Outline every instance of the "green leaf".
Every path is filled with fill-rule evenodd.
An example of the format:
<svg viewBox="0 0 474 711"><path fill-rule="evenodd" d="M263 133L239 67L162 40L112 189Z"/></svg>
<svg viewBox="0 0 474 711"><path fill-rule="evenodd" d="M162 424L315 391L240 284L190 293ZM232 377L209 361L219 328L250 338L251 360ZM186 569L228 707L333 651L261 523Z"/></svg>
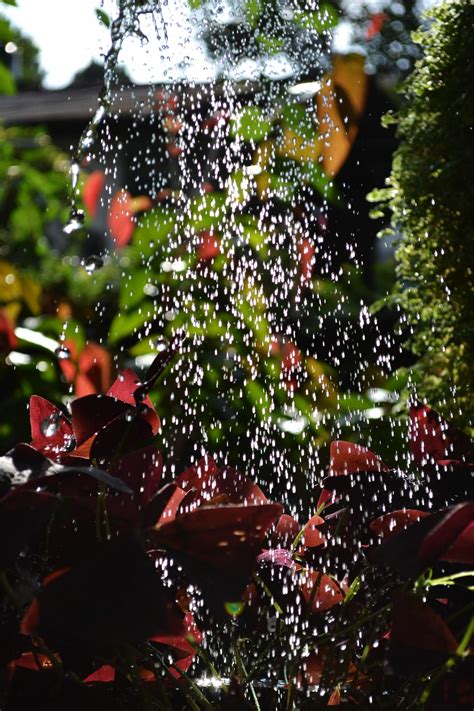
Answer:
<svg viewBox="0 0 474 711"><path fill-rule="evenodd" d="M102 10L98 8L95 11L96 15L100 22L104 23L103 24L106 28L110 28L110 18L107 13L106 13Z"/></svg>
<svg viewBox="0 0 474 711"><path fill-rule="evenodd" d="M0 62L0 95L14 95L16 92L16 85L13 77L9 70L2 64Z"/></svg>
<svg viewBox="0 0 474 711"><path fill-rule="evenodd" d="M320 5L317 11L311 12L306 12L302 11L295 13L294 20L302 28L315 31L319 33L332 29L339 23L339 15L337 10L331 4L323 2Z"/></svg>
<svg viewBox="0 0 474 711"><path fill-rule="evenodd" d="M196 10L200 8L202 5L202 0L188 0L188 3L189 5L192 10Z"/></svg>
<svg viewBox="0 0 474 711"><path fill-rule="evenodd" d="M137 335L140 328L153 320L155 316L154 310L151 306L148 308L143 308L130 313L126 312L118 313L113 320L110 327L109 338L109 343L114 344L131 335Z"/></svg>
<svg viewBox="0 0 474 711"><path fill-rule="evenodd" d="M168 237L174 233L176 229L176 213L172 213L166 208L156 208L140 216L134 232L133 241L129 247L141 260L150 258L162 253L162 249L168 242Z"/></svg>
<svg viewBox="0 0 474 711"><path fill-rule="evenodd" d="M264 260L268 258L268 254L267 239L269 243L269 235L256 228L245 226L244 228L243 237L245 240L260 256Z"/></svg>
<svg viewBox="0 0 474 711"><path fill-rule="evenodd" d="M258 415L261 420L265 420L270 417L272 409L272 403L268 394L257 380L247 381L245 387L249 399Z"/></svg>
<svg viewBox="0 0 474 711"><path fill-rule="evenodd" d="M342 198L332 178L328 177L318 163L308 162L300 166L302 179L305 180L313 186L329 203L338 204L342 203Z"/></svg>
<svg viewBox="0 0 474 711"><path fill-rule="evenodd" d="M253 179L243 173L243 171L236 171L229 177L228 190L228 196L231 203L242 205L248 202L251 196L251 182ZM254 183L252 188L255 188Z"/></svg>
<svg viewBox="0 0 474 711"><path fill-rule="evenodd" d="M289 128L305 139L312 140L316 134L316 130L307 107L300 104L287 104L282 110L282 117L288 128Z"/></svg>
<svg viewBox="0 0 474 711"><path fill-rule="evenodd" d="M269 174L270 188L275 197L276 197L284 202L290 202L294 196L294 195L298 187L296 180L289 180L281 176L273 174Z"/></svg>
<svg viewBox="0 0 474 711"><path fill-rule="evenodd" d="M271 122L266 119L263 110L256 106L249 106L242 110L231 122L231 135L234 137L239 137L246 141L253 141L257 142L267 137L273 128Z"/></svg>
<svg viewBox="0 0 474 711"><path fill-rule="evenodd" d="M139 305L145 298L144 288L150 281L148 273L142 269L131 273L130 278L123 282L122 285L119 296L119 305L121 309L129 310Z"/></svg>
<svg viewBox="0 0 474 711"><path fill-rule="evenodd" d="M271 54L275 54L283 49L284 45L283 39L262 34L259 34L256 38L258 44L262 47L264 51Z"/></svg>
<svg viewBox="0 0 474 711"><path fill-rule="evenodd" d="M262 12L262 7L261 0L244 0L243 7L243 12L246 20L252 29L255 27Z"/></svg>
<svg viewBox="0 0 474 711"><path fill-rule="evenodd" d="M0 0L1 3L7 5L15 7L17 7L17 3L16 0Z"/></svg>
<svg viewBox="0 0 474 711"><path fill-rule="evenodd" d="M226 196L221 193L212 193L192 199L189 205L189 213L186 220L187 226L191 227L197 232L208 229L214 226L219 226L226 212Z"/></svg>

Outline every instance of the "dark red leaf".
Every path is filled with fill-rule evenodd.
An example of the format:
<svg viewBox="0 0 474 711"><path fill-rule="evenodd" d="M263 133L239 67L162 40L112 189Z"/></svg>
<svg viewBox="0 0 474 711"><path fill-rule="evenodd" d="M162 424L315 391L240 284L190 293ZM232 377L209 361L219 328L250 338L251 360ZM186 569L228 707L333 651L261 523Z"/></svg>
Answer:
<svg viewBox="0 0 474 711"><path fill-rule="evenodd" d="M250 574L255 564L256 558L262 547L262 543L269 528L282 512L282 506L278 504L262 504L264 505L202 507L185 514L177 516L174 521L159 526L155 529L152 540L173 550L181 552L218 570L246 577Z"/></svg>
<svg viewBox="0 0 474 711"><path fill-rule="evenodd" d="M73 430L71 424L62 411L47 400L39 396L34 395L30 399L30 422L32 439L31 446L38 451L55 460L59 460L63 454L70 450L73 439Z"/></svg>
<svg viewBox="0 0 474 711"><path fill-rule="evenodd" d="M101 429L118 417L125 414L130 410L130 406L121 400L105 395L90 395L74 400L71 405L72 419L72 424L77 445L81 445L94 435Z"/></svg>
<svg viewBox="0 0 474 711"><path fill-rule="evenodd" d="M83 562L47 583L25 615L23 622L23 632L40 635L60 651L75 643L96 644L139 643L151 636L162 632L183 633L184 615L176 604L170 591L164 587L153 562L145 553L141 545L134 538L117 540L102 546L94 558Z"/></svg>
<svg viewBox="0 0 474 711"><path fill-rule="evenodd" d="M163 459L161 454L154 446L151 446L135 451L123 457L110 469L110 473L114 476L124 481L133 493L133 501L135 505L141 508L153 498L159 489L163 468Z"/></svg>
<svg viewBox="0 0 474 711"><path fill-rule="evenodd" d="M465 527L446 552L441 555L441 559L451 562L458 563L464 563L470 565L474 565L474 521Z"/></svg>
<svg viewBox="0 0 474 711"><path fill-rule="evenodd" d="M144 527L149 527L168 522L174 520L179 506L182 500L186 496L186 492L178 487L173 483L169 483L163 487L149 503L144 513L143 523Z"/></svg>
<svg viewBox="0 0 474 711"><path fill-rule="evenodd" d="M0 350L4 355L8 355L15 347L16 349L17 341L12 322L3 309L0 309Z"/></svg>
<svg viewBox="0 0 474 711"><path fill-rule="evenodd" d="M200 489L205 481L206 483L212 476L216 474L219 468L212 457L207 456L202 458L194 465L188 468L175 479L175 484L186 492L192 489Z"/></svg>
<svg viewBox="0 0 474 711"><path fill-rule="evenodd" d="M97 433L91 446L90 453L91 459L106 460L113 460L116 455L122 456L132 451L138 447L143 447L149 443L153 435L152 429L148 421L132 412L131 414L127 409L123 415L116 418L100 429Z"/></svg>
<svg viewBox="0 0 474 711"><path fill-rule="evenodd" d="M380 472L389 471L389 467L376 455L368 449L364 447L350 442L342 441L333 441L330 446L330 462L328 476L334 476L345 475L353 473L368 471L373 472Z"/></svg>
<svg viewBox="0 0 474 711"><path fill-rule="evenodd" d="M324 524L324 519L317 515L313 515L304 526L304 532L301 540L301 544L306 547L311 548L325 544L326 539L323 534L319 531L319 527Z"/></svg>
<svg viewBox="0 0 474 711"><path fill-rule="evenodd" d="M137 374L132 369L128 368L120 373L109 389L106 394L113 398L129 404L131 406L136 406L136 401L134 395L138 387L142 384Z"/></svg>
<svg viewBox="0 0 474 711"><path fill-rule="evenodd" d="M145 196L133 198L128 191L122 189L114 194L110 203L108 218L108 227L111 233L117 248L123 248L131 239L136 226L136 213L148 210L152 208L152 202L150 198Z"/></svg>
<svg viewBox="0 0 474 711"><path fill-rule="evenodd" d="M32 491L20 487L13 489L0 499L0 539L2 543L0 550L0 568L4 569L17 560L20 553L24 551L28 545L35 547L42 534L46 531L46 527L60 504L56 496L48 493Z"/></svg>
<svg viewBox="0 0 474 711"><path fill-rule="evenodd" d="M200 506L211 504L247 504L251 505L268 503L267 499L259 487L248 479L240 472L230 467L224 467L214 473L212 467L206 471L200 479L198 474L194 479L194 487L190 489L187 497L180 503L179 513L184 513ZM178 477L177 483L182 478Z"/></svg>
<svg viewBox="0 0 474 711"><path fill-rule="evenodd" d="M437 560L442 557L461 535L474 521L474 502L468 502L470 503L460 504L447 510L441 521L437 522L432 529L428 532L423 541L418 555L421 562L427 565Z"/></svg>
<svg viewBox="0 0 474 711"><path fill-rule="evenodd" d="M432 529L445 517L445 511L439 511L423 518L386 539L378 546L372 550L368 551L367 556L371 562L379 565L393 568L408 576L416 575L422 572L424 565L418 555L423 542Z"/></svg>
<svg viewBox="0 0 474 711"><path fill-rule="evenodd" d="M419 403L413 403L410 408L410 431L409 438L411 451L417 466L421 468L428 462L436 462L442 460L457 460L467 462L474 462L474 448L472 440L462 432L446 421L435 411L426 405Z"/></svg>
<svg viewBox="0 0 474 711"><path fill-rule="evenodd" d="M214 259L220 252L220 239L211 232L207 231L200 232L200 239L196 254L199 260L210 261Z"/></svg>
<svg viewBox="0 0 474 711"><path fill-rule="evenodd" d="M379 517L370 523L370 529L382 538L387 539L412 525L414 523L430 515L428 512L421 511L414 509L403 509L385 514Z"/></svg>
<svg viewBox="0 0 474 711"><path fill-rule="evenodd" d="M279 519L274 529L271 534L271 538L272 544L276 547L281 547L286 548L290 547L296 537L301 529L300 524L291 516L287 514L283 514Z"/></svg>
<svg viewBox="0 0 474 711"><path fill-rule="evenodd" d="M293 570L296 569L296 564L294 560L292 551L284 548L273 548L271 549L262 551L257 558L257 563L269 563L273 566L282 566Z"/></svg>
<svg viewBox="0 0 474 711"><path fill-rule="evenodd" d="M171 341L166 348L159 353L155 358L148 369L143 382L136 390L134 394L136 402L146 402L144 398L168 365L173 359L181 347L185 337L184 332L180 331L175 333Z"/></svg>
<svg viewBox="0 0 474 711"><path fill-rule="evenodd" d="M456 640L447 625L439 615L419 598L407 593L400 592L395 596L390 641L393 646L413 647L419 650L442 652L449 654L454 653L458 647Z"/></svg>
<svg viewBox="0 0 474 711"><path fill-rule="evenodd" d="M78 370L75 382L75 393L77 397L81 397L92 394L99 393L104 393L110 385L112 368L112 362L110 354L106 349L95 343L90 342L85 347L80 354L78 360Z"/></svg>
<svg viewBox="0 0 474 711"><path fill-rule="evenodd" d="M334 579L327 575L314 570L310 570L304 572L302 581L299 586L303 596L312 613L322 612L343 601L344 595L339 585Z"/></svg>
<svg viewBox="0 0 474 711"><path fill-rule="evenodd" d="M143 383L132 369L124 369L116 379L107 393L108 396L115 398L128 404L133 408L140 406L140 416L149 422L154 435L160 430L160 421L152 402L147 394L152 384L147 380ZM145 376L149 377L149 370ZM161 358L161 354L156 358Z"/></svg>

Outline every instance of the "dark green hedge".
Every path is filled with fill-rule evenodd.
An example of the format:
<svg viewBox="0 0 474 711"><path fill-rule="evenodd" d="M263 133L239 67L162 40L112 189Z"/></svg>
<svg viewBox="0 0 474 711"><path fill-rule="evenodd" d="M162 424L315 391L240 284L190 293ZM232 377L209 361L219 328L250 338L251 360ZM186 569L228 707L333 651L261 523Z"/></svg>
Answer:
<svg viewBox="0 0 474 711"><path fill-rule="evenodd" d="M397 288L393 298L403 309L402 323L410 334L408 345L419 358L416 368L419 392L436 407L455 418L461 425L473 427L474 333L473 267L474 243L474 4L461 1L445 3L431 12L430 25L416 36L425 53L404 86L405 101L396 118L388 117L388 121L397 121L400 145L394 156L391 176L387 180L388 188L372 194L371 199L386 201L391 211L391 232L401 235L397 252Z"/></svg>

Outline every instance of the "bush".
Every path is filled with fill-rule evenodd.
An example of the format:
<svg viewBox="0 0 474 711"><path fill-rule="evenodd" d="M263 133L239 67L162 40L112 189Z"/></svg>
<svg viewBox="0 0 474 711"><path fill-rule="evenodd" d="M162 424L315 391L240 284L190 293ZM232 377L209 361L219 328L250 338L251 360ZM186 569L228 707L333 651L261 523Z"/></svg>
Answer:
<svg viewBox="0 0 474 711"><path fill-rule="evenodd" d="M400 146L395 155L387 189L372 194L372 199L385 199L391 211L391 233L402 234L397 253L398 284L394 299L403 309L410 331L409 346L419 358L417 366L420 393L463 426L473 426L472 365L474 353L474 314L470 301L473 269L472 255L474 251L474 190L471 173L474 156L472 129L474 118L474 96L470 88L474 82L474 37L472 30L474 19L474 7L471 3L453 2L433 10L431 24L415 38L424 46L424 54L404 87L406 102L396 117Z"/></svg>

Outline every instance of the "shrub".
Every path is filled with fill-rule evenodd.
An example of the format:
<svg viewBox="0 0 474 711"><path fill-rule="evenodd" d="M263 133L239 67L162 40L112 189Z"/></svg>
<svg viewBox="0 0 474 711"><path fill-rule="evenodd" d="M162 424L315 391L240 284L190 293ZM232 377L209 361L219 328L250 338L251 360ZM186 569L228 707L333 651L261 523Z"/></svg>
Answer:
<svg viewBox="0 0 474 711"><path fill-rule="evenodd" d="M392 299L402 307L410 333L408 344L419 359L414 372L418 372L420 393L463 425L472 427L473 401L472 391L473 373L471 366L474 354L474 314L470 301L473 270L474 236L474 189L471 176L474 153L472 130L474 118L474 96L471 88L474 82L474 37L472 30L474 19L474 7L471 3L453 2L434 9L431 15L433 22L415 37L424 47L424 55L404 86L405 102L395 119L387 116L387 123L394 120L398 123L399 148L395 153L387 190L373 192L369 199L384 200L391 211L391 233L401 234L397 255L398 284Z"/></svg>

